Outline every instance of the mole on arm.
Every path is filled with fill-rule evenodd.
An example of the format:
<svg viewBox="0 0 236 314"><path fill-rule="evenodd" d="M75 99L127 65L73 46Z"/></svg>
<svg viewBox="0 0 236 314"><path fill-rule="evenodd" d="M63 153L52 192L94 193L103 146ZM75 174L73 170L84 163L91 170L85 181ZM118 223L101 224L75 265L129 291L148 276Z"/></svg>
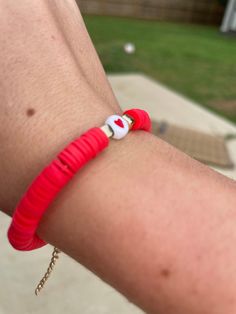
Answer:
<svg viewBox="0 0 236 314"><path fill-rule="evenodd" d="M27 109L26 113L28 117L30 117L34 115L36 111L34 110L36 109L30 108L28 109Z"/></svg>
<svg viewBox="0 0 236 314"><path fill-rule="evenodd" d="M167 278L169 278L171 274L170 270L168 269L162 269L160 273L162 277Z"/></svg>

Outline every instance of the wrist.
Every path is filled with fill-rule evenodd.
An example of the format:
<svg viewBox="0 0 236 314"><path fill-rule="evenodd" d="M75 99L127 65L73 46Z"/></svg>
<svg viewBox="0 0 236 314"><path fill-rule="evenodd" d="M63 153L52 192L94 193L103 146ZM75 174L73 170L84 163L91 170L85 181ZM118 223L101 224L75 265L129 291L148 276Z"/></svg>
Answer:
<svg viewBox="0 0 236 314"><path fill-rule="evenodd" d="M97 110L92 112L71 104L61 108L51 106L45 113L42 108L31 117L24 117L20 118L22 125L18 130L10 128L5 130L6 141L2 144L3 152L1 157L3 161L1 164L1 170L2 178L0 182L0 193L1 207L5 213L12 215L14 208L22 195L25 191L30 183L45 166L68 144L74 139L79 136L89 128L102 125L107 116L114 113L109 107L105 107L97 102Z"/></svg>
<svg viewBox="0 0 236 314"><path fill-rule="evenodd" d="M0 55L0 64L1 68L0 79L2 83L1 96L2 107L0 112L1 156L0 171L0 208L10 216L19 199L29 184L44 166L68 143L84 131L91 127L100 125L108 115L119 112L119 107L107 81L101 66L82 21L74 0L64 2L52 2L47 6L43 3L31 3L27 9L23 2L17 3L13 10L14 22L6 24L3 19L0 26L2 33L1 39L4 43ZM4 16L11 18L7 9L8 5L3 10ZM55 19L60 19L60 27L55 23ZM29 16L25 15L28 10L33 11ZM26 54L25 46L29 47ZM23 31L18 32L20 26ZM23 19L25 25L21 24ZM74 23L69 23L72 19Z"/></svg>

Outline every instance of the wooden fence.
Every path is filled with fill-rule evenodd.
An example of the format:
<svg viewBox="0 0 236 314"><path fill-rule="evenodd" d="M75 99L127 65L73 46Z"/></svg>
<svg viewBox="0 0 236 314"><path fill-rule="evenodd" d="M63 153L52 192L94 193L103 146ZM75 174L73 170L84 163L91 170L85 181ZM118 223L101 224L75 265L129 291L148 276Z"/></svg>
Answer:
<svg viewBox="0 0 236 314"><path fill-rule="evenodd" d="M214 24L220 24L223 17L224 7L216 0L77 0L77 1L82 12L88 14L105 15L122 16L139 18L163 20L168 21L176 21L193 23Z"/></svg>

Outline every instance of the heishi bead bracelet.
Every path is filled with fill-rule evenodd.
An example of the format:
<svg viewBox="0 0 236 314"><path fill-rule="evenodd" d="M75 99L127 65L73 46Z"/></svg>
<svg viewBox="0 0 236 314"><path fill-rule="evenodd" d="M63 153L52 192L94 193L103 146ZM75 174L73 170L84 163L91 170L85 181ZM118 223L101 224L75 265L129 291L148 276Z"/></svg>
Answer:
<svg viewBox="0 0 236 314"><path fill-rule="evenodd" d="M110 116L106 121L104 126L90 129L72 142L62 150L52 162L44 168L42 172L37 176L20 200L15 209L10 226L8 230L8 240L15 249L23 251L28 251L37 249L48 244L37 235L37 229L43 215L49 206L61 190L83 166L109 145L109 139L111 138L119 140L125 137L130 130L139 130L150 131L151 127L151 121L147 112L140 109L132 109L124 112L122 116L116 115ZM53 251L52 257L47 271L35 290L36 296L40 292L52 271L60 250L55 247Z"/></svg>

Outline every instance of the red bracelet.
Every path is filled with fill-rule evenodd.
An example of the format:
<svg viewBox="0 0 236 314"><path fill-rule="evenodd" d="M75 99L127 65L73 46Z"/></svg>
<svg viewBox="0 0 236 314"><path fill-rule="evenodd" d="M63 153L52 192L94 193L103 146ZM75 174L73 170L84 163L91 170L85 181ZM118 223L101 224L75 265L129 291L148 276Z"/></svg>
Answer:
<svg viewBox="0 0 236 314"><path fill-rule="evenodd" d="M107 119L104 126L100 128L92 128L67 146L36 178L23 196L15 209L11 224L8 231L8 240L15 249L25 251L33 250L44 246L46 243L36 235L37 228L44 213L60 191L79 170L83 166L105 148L109 143L109 138L121 139L127 134L129 130L141 130L150 131L151 123L149 116L145 111L138 109L132 109L124 112L123 116L113 115Z"/></svg>

